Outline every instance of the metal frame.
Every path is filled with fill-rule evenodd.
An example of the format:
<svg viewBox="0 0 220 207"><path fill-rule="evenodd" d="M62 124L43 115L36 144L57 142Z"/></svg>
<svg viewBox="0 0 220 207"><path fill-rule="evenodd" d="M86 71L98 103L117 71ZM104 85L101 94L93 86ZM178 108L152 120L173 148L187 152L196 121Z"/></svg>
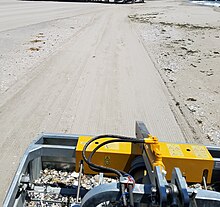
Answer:
<svg viewBox="0 0 220 207"><path fill-rule="evenodd" d="M82 200L80 207L95 207L99 204L107 201L114 202L120 201L119 200L121 196L120 186L119 183L112 183L108 184L103 184L94 188L87 193ZM141 184L136 184L133 190L134 199L134 203L140 203L144 201L149 204L151 200L147 197L150 197L151 195L151 185L145 186Z"/></svg>
<svg viewBox="0 0 220 207"><path fill-rule="evenodd" d="M212 156L214 160L214 168L212 174L212 183L217 182L219 181L220 167L220 147L212 146L206 146Z"/></svg>
<svg viewBox="0 0 220 207"><path fill-rule="evenodd" d="M75 164L75 152L78 138L80 135L55 134L52 133L46 133L42 134L28 147L21 160L10 187L9 188L5 199L3 203L3 207L13 207L15 203L20 203L23 198L16 198L17 193L19 189L20 182L24 174L27 173L28 168L29 164L33 166L30 177L33 178L39 175L40 171L42 168L41 163L42 165L42 160L38 160L44 158L49 158L53 157L56 159L58 159L60 164L68 165L69 164ZM51 162L51 160L48 161Z"/></svg>
<svg viewBox="0 0 220 207"><path fill-rule="evenodd" d="M220 206L220 193L212 191L199 189L192 189L188 188L186 182L179 169L175 168L173 171L172 183L167 183L166 179L162 176L160 170L156 166L155 173L155 179L158 179L156 187L151 184L135 184L134 188L132 192L135 206L139 206L140 204L144 204L148 206L163 206L161 207L170 206L190 207L189 206L203 207ZM94 188L87 193L82 200L80 207L95 207L100 204L109 201L114 203L119 202L120 198L122 197L122 193L120 189L120 183L112 183L108 184L104 184Z"/></svg>
<svg viewBox="0 0 220 207"><path fill-rule="evenodd" d="M38 176L44 164L53 164L56 160L56 166L65 167L65 169L73 170L74 165L76 161L75 158L76 148L79 135L55 134L46 133L48 134L42 134L29 146L21 160L20 164L9 189L3 204L3 207L8 207L23 206L25 197L25 190L18 198L16 196L22 182L30 182ZM214 191L202 190L193 190L188 188L186 182L178 168L175 168L172 175L171 183L167 183L166 179L158 166L152 169L148 159L144 155L144 159L148 172L150 182L145 184L136 184L132 192L135 204L145 203L151 205L158 205L165 206L170 205L170 202L176 203L179 202L181 206L188 206L194 200L197 204L197 206L205 207L210 206L220 206L220 193ZM76 205L82 207L92 207L106 201L118 201L121 196L121 192L120 183L112 183L110 184L104 184L94 188L85 195L81 203ZM136 138L148 138L149 132L143 122L136 122ZM220 148L212 147L207 147L210 153L220 153ZM214 157L215 164L217 162L216 170L219 170L218 165L220 155L219 154ZM30 175L25 177L28 173Z"/></svg>

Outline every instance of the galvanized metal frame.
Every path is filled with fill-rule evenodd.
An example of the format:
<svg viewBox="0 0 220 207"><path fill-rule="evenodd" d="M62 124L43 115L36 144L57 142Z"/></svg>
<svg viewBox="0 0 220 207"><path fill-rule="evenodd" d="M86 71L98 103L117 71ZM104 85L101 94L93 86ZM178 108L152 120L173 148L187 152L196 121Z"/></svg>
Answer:
<svg viewBox="0 0 220 207"><path fill-rule="evenodd" d="M212 191L199 189L190 189L188 188L184 179L181 174L180 170L177 168L174 169L173 174L173 180L172 178L173 183L170 185L174 185L177 187L175 191L172 192L166 191L169 187L170 184L166 182L165 178L161 177L161 173L157 167L155 168L156 176L154 177L158 179L157 184L157 188L155 192L154 187L151 183L147 184L135 184L133 191L133 195L135 206L142 204L149 206L170 206L170 201L167 197L173 198L173 195L178 200L177 205L183 207L188 207L190 206L203 207L220 206L220 193ZM96 207L98 204L103 203L108 201L116 203L121 198L122 194L119 183L112 183L108 184L104 184L94 188L87 193L84 197L79 207ZM159 192L161 187L162 187L162 192ZM155 200L158 198L158 194L160 200Z"/></svg>
<svg viewBox="0 0 220 207"><path fill-rule="evenodd" d="M99 186L96 187L88 192L84 197L82 201L80 206L83 207L95 207L99 204L107 201L114 202L118 202L122 195L121 194L120 187L119 183L111 183L109 184L103 184ZM136 184L133 190L134 199L134 203L136 204L141 203L150 204L151 200L149 198L151 195L151 185L147 185L145 186L141 184Z"/></svg>
<svg viewBox="0 0 220 207"><path fill-rule="evenodd" d="M63 134L43 133L28 147L21 160L18 168L16 172L13 180L9 188L5 199L3 203L3 207L14 207L15 202L20 203L19 199L24 199L19 197L16 201L16 195L18 191L22 175L26 173L29 164L32 164L33 168L32 169L32 174L31 178L37 177L41 168L40 164L41 160L38 158L47 157L56 157L62 163L68 163L72 158L72 163L76 162L75 161L75 153L78 137L81 135ZM38 164L35 163L39 162ZM34 163L30 162L36 162Z"/></svg>

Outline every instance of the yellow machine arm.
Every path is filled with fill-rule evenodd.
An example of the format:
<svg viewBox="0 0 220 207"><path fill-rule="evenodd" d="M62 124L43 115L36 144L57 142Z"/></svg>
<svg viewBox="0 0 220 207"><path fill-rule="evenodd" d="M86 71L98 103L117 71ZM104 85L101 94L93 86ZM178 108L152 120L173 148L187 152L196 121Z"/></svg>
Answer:
<svg viewBox="0 0 220 207"><path fill-rule="evenodd" d="M182 144L163 142L159 142L157 138L149 134L148 133L148 137L144 139L144 143L138 144L140 143L123 142L123 140L120 142L115 142L107 144L99 148L93 156L92 158L92 162L97 165L111 168L127 172L129 171L132 162L137 156L142 156L146 167L146 171L153 171L155 166L159 166L162 170L166 171L167 175L166 176L167 180L171 180L173 168L178 167L181 171L187 182L192 183L201 183L204 177L207 183L211 183L213 169L214 167L214 161L211 155L206 147L201 145L191 144ZM80 136L78 140L76 151L76 169L79 169L80 160L83 160L82 153L84 146L92 137L88 136ZM105 142L111 140L115 140L112 138L107 138L103 138L91 143L88 147L86 151L86 156L88 157L95 147ZM90 169L86 163L84 166L84 172L87 174L94 174L97 173Z"/></svg>

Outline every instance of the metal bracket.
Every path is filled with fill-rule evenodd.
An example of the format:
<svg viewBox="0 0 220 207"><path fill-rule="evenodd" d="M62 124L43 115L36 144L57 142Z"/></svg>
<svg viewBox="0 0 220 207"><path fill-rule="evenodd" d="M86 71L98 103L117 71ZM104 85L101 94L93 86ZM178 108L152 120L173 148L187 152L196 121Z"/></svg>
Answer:
<svg viewBox="0 0 220 207"><path fill-rule="evenodd" d="M136 137L139 139L147 138L149 135L150 134L144 123L140 121L136 121L136 130L135 128Z"/></svg>
<svg viewBox="0 0 220 207"><path fill-rule="evenodd" d="M159 193L158 195L159 197L159 205L163 207L167 206L167 191L166 191L168 184L166 180L164 175L163 175L159 166L157 166L154 168L156 188Z"/></svg>
<svg viewBox="0 0 220 207"><path fill-rule="evenodd" d="M172 174L171 183L177 187L179 195L179 199L181 206L187 207L188 205L189 207L190 200L189 195L187 189L188 188L187 185L185 178L183 177L181 172L179 168L174 168L172 172Z"/></svg>

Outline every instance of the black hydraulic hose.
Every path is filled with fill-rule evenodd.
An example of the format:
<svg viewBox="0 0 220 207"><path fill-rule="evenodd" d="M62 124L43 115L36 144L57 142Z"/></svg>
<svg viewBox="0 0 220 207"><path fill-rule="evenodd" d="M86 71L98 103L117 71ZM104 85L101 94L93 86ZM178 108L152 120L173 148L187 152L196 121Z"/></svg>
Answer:
<svg viewBox="0 0 220 207"><path fill-rule="evenodd" d="M144 140L140 139L136 139L132 140L128 139L130 140L123 139L125 140L117 139L113 139L115 140L108 140L100 144L94 148L90 155L88 159L89 162L91 162L91 160L96 151L103 146L110 143L119 142L125 142L140 143L144 143Z"/></svg>
<svg viewBox="0 0 220 207"><path fill-rule="evenodd" d="M100 167L99 169L99 166L92 164L94 163L89 162L87 158L86 157L85 153L87 148L90 144L96 140L103 138L109 137L114 138L118 138L118 136L112 135L100 135L98 136L97 136L88 141L85 145L83 149L82 154L84 161L87 163L90 168L96 171L99 171ZM119 177L123 175L118 171L114 169L110 169L106 168L108 169L103 169L104 172L109 171L113 173L118 175Z"/></svg>
<svg viewBox="0 0 220 207"><path fill-rule="evenodd" d="M88 159L86 157L85 153L87 148L90 144L96 140L103 138L109 138L107 137L114 138L118 138L125 139L125 138L129 139L129 138L129 137L122 136L116 135L101 135L97 136L88 141L85 145L83 149L83 150L82 154L83 158L87 164L88 164L90 168L96 171L100 171L100 169L105 172L111 172L118 175L120 177L123 175L117 170L110 168L104 167L100 168L100 166L94 164L88 161ZM134 139L135 138L131 138L130 139Z"/></svg>
<svg viewBox="0 0 220 207"><path fill-rule="evenodd" d="M91 169L95 171L99 171L97 172L101 171L108 172L110 171L108 170L113 168L108 168L103 166L95 165L95 164L91 162L91 160L96 151L101 147L109 143L116 142L122 142L122 140L120 139L111 139L113 140L108 140L100 144L94 148L90 155L88 159L88 162L94 166L90 166ZM125 174L127 173L119 170L118 170L121 174Z"/></svg>
<svg viewBox="0 0 220 207"><path fill-rule="evenodd" d="M144 143L144 141L142 138L141 140L139 139L117 135L100 135L93 138L86 143L83 149L82 156L85 161L89 166L92 170L97 171L111 172L118 175L120 178L122 175L123 174L119 171L118 170L106 167L97 165L91 162L91 159L95 152L101 147L109 143L116 142L127 142L140 143ZM89 159L87 159L85 153L87 148L90 144L96 140L100 139L103 138L112 138L115 140L109 140L102 143L97 146L92 152L89 157Z"/></svg>
<svg viewBox="0 0 220 207"><path fill-rule="evenodd" d="M124 174L124 172L121 172L115 169L97 165L91 162L92 157L98 149L105 145L109 143L118 142L125 142L140 143L144 143L144 139L138 139L129 137L114 135L101 135L93 138L86 143L83 149L83 150L82 154L83 158L90 168L91 169L95 171L111 172L119 176L120 177L122 177L122 174ZM112 140L108 140L102 143L95 147L89 156L88 160L85 154L87 148L90 144L96 140L100 139L103 138L112 138ZM121 190L123 201L124 206L127 206L127 203L125 193L125 184L123 183L121 183ZM133 194L131 189L129 187L130 203L132 207L133 207Z"/></svg>
<svg viewBox="0 0 220 207"><path fill-rule="evenodd" d="M144 143L144 140L137 139L133 138L134 139L118 139L108 140L100 144L94 148L89 157L88 160L89 163L92 163L93 166L92 167L90 166L92 170L96 171L96 168L98 168L98 171L110 171L108 170L113 168L107 168L103 166L99 166L94 164L94 163L91 162L91 160L96 151L103 146L110 143L117 142L125 142L140 143ZM122 174L126 174L126 173L122 171L118 171Z"/></svg>

